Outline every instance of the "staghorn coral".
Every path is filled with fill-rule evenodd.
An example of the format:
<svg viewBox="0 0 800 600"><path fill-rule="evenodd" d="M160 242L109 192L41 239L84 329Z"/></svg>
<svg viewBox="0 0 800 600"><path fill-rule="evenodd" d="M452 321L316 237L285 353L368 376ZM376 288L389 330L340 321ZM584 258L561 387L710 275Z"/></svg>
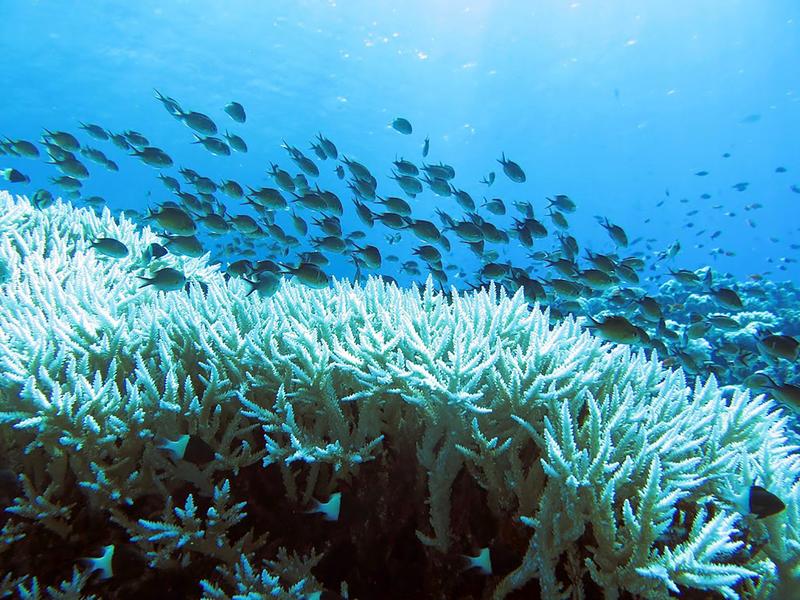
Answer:
<svg viewBox="0 0 800 600"><path fill-rule="evenodd" d="M786 416L768 399L739 392L724 398L713 379L689 387L682 372L665 370L653 357L595 339L570 318L551 327L548 314L498 290L446 297L432 288L403 290L372 278L362 289L339 281L332 289L311 290L286 280L273 298L250 297L241 281L227 280L204 258L166 256L143 267L138 261L155 235L128 222L57 203L43 211L5 194L0 197L0 259L8 265L8 280L0 286L0 439L6 465L20 476L0 534L1 591L29 598L46 587L51 597L120 596L158 592L164 597L318 597L325 589L361 597L479 596L504 597L520 589L548 598L630 594L653 599L692 589L713 591L727 598L765 598L777 588L794 584L800 553L800 458L786 428ZM787 503L786 511L759 522L742 507L741 496L755 481ZM137 276L168 265L182 270L190 281L186 290L165 293L139 287ZM198 463L171 457L163 443L187 434L211 447L215 459ZM112 543L123 558L111 579L99 579L81 559ZM492 550L495 574L462 573L462 557L483 545ZM99 257L89 245L98 236L116 237L132 250L124 260ZM313 507L336 492L342 494L342 514L337 522L322 523ZM56 546L58 554L44 563L36 559Z"/></svg>

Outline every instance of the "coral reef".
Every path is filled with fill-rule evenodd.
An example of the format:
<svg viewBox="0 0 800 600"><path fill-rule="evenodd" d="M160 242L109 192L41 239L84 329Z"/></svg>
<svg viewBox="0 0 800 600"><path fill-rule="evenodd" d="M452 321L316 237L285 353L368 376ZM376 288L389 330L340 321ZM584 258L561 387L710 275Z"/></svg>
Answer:
<svg viewBox="0 0 800 600"><path fill-rule="evenodd" d="M738 391L723 395L713 378L688 384L682 371L668 369L642 352L600 341L569 318L551 326L549 314L499 290L445 296L428 287L403 290L373 278L362 288L343 281L319 291L286 280L271 299L250 295L241 280L228 280L206 259L169 256L143 262L146 247L157 238L150 230L59 202L38 211L26 199L0 194L0 259L9 274L0 288L0 431L4 477L0 596L106 597L317 598L325 591L358 597L505 597L521 589L548 598L630 594L656 599L691 590L713 591L726 598L764 598L795 582L800 552L800 457L783 411L767 398ZM779 496L787 508L760 520L745 500L754 483ZM137 279L169 266L186 274L187 288L162 293ZM91 247L98 237L113 237L128 246L129 256L109 259ZM465 571L465 557L487 548L494 572Z"/></svg>

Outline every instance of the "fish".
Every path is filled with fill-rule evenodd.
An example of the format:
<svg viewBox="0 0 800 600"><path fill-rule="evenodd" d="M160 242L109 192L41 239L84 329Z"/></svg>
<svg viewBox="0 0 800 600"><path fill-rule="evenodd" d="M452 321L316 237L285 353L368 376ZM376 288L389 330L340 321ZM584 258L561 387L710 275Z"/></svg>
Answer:
<svg viewBox="0 0 800 600"><path fill-rule="evenodd" d="M4 169L0 169L0 175L6 180L12 183L30 183L30 177L14 168L6 168Z"/></svg>
<svg viewBox="0 0 800 600"><path fill-rule="evenodd" d="M153 220L161 227L174 234L179 235L193 235L196 231L196 225L193 219L187 212L180 208L171 206L162 206L156 212L149 208L146 219Z"/></svg>
<svg viewBox="0 0 800 600"><path fill-rule="evenodd" d="M464 570L477 569L482 575L491 575L493 571L490 550L488 547L484 547L479 551L477 555L461 555L466 562Z"/></svg>
<svg viewBox="0 0 800 600"><path fill-rule="evenodd" d="M212 447L198 435L183 434L174 439L166 438L159 438L156 445L158 449L163 450L175 460L183 460L198 465L203 465L215 460L216 454Z"/></svg>
<svg viewBox="0 0 800 600"><path fill-rule="evenodd" d="M327 157L334 160L338 158L338 151L334 143L330 140L324 137L320 134L317 134L317 139L320 145Z"/></svg>
<svg viewBox="0 0 800 600"><path fill-rule="evenodd" d="M491 200L486 200L484 197L485 203L484 201L483 207L489 212L495 215L506 215L506 207L501 198L495 198Z"/></svg>
<svg viewBox="0 0 800 600"><path fill-rule="evenodd" d="M250 287L250 288L246 295L247 297L254 292L258 293L259 297L264 298L268 298L274 295L278 290L281 283L281 278L274 273L268 271L259 273L257 280L250 280L243 277L242 280L246 282Z"/></svg>
<svg viewBox="0 0 800 600"><path fill-rule="evenodd" d="M211 136L200 136L195 133L195 143L201 143L207 151L217 156L229 156L231 153L231 149L224 141L219 138Z"/></svg>
<svg viewBox="0 0 800 600"><path fill-rule="evenodd" d="M138 278L146 282L139 287L153 286L160 291L174 291L182 289L186 281L186 279L183 273L174 268L166 267L155 272L153 278L148 278L140 276Z"/></svg>
<svg viewBox="0 0 800 600"><path fill-rule="evenodd" d="M82 559L87 566L87 573L91 574L98 570L100 580L106 580L112 578L114 573L113 567L114 563L115 545L111 544L105 546L101 555L97 557L86 557Z"/></svg>
<svg viewBox="0 0 800 600"><path fill-rule="evenodd" d="M394 164L400 174L415 177L419 175L419 168L413 163L409 161L402 159L395 160L393 164Z"/></svg>
<svg viewBox="0 0 800 600"><path fill-rule="evenodd" d="M227 114L235 121L238 123L244 123L246 120L246 114L244 108L239 102L232 101L226 105L223 110Z"/></svg>
<svg viewBox="0 0 800 600"><path fill-rule="evenodd" d="M555 208L562 212L571 213L575 212L576 208L576 205L574 201L566 195L562 194L558 194L551 198L547 198L548 202L547 209Z"/></svg>
<svg viewBox="0 0 800 600"><path fill-rule="evenodd" d="M171 167L173 163L172 159L164 151L159 148L151 146L148 146L141 149L131 149L133 150L131 155L140 158L145 164L159 169Z"/></svg>
<svg viewBox="0 0 800 600"><path fill-rule="evenodd" d="M632 324L628 319L623 316L611 316L605 317L601 322L589 315L588 318L593 325L592 328L595 329L602 338L616 343L631 344L639 343L645 341L646 335L642 329Z"/></svg>
<svg viewBox="0 0 800 600"><path fill-rule="evenodd" d="M601 217L596 217L600 223L607 231L609 236L618 247L627 247L629 244L627 235L623 229L620 226L610 223L607 218L601 220Z"/></svg>
<svg viewBox="0 0 800 600"><path fill-rule="evenodd" d="M212 119L205 114L193 111L185 112L179 109L177 116L185 125L197 132L205 135L212 136L216 134L218 130L216 125Z"/></svg>
<svg viewBox="0 0 800 600"><path fill-rule="evenodd" d="M382 259L380 251L376 246L370 245L363 247L355 246L354 254L357 254L366 267L370 269L379 269L382 263Z"/></svg>
<svg viewBox="0 0 800 600"><path fill-rule="evenodd" d="M162 257L168 254L168 250L160 244L153 242L148 246L143 254L142 259L145 265L151 261Z"/></svg>
<svg viewBox="0 0 800 600"><path fill-rule="evenodd" d="M52 205L54 201L54 198L51 192L45 189L39 189L32 195L32 203L35 208L40 209L44 209Z"/></svg>
<svg viewBox="0 0 800 600"><path fill-rule="evenodd" d="M316 289L320 289L327 288L329 284L329 279L327 275L318 265L308 262L301 262L297 267L281 264L284 270L282 273L287 274L291 274L304 284L309 287Z"/></svg>
<svg viewBox="0 0 800 600"><path fill-rule="evenodd" d="M396 117L393 121L391 125L393 129L394 129L402 134L407 135L411 134L413 130L410 122L406 119L401 117Z"/></svg>
<svg viewBox="0 0 800 600"><path fill-rule="evenodd" d="M516 162L506 159L504 154L496 161L501 164L506 175L511 181L518 183L524 183L526 180L526 176L523 170Z"/></svg>
<svg viewBox="0 0 800 600"><path fill-rule="evenodd" d="M12 140L6 137L6 144L12 151L12 152L21 157L30 158L38 158L40 155L38 148L31 142L24 140Z"/></svg>
<svg viewBox="0 0 800 600"><path fill-rule="evenodd" d="M769 357L783 359L792 362L797 362L800 351L800 343L795 337L787 335L768 335L757 340L757 345L758 349Z"/></svg>
<svg viewBox="0 0 800 600"><path fill-rule="evenodd" d="M109 139L109 135L107 131L99 125L93 124L89 124L79 121L79 128L83 130L95 139L102 141L106 141Z"/></svg>
<svg viewBox="0 0 800 600"><path fill-rule="evenodd" d="M797 414L800 414L800 386L785 382L779 384L773 378L768 375L764 374L768 382L764 387L772 392L775 398L782 402L788 408Z"/></svg>
<svg viewBox="0 0 800 600"><path fill-rule="evenodd" d="M248 153L248 147L245 141L238 135L230 133L226 131L224 136L227 141L229 146L234 150L240 153Z"/></svg>
<svg viewBox="0 0 800 600"><path fill-rule="evenodd" d="M735 291L729 288L718 288L710 290L711 294L718 303L728 308L735 309L742 309L743 305L740 297Z"/></svg>
<svg viewBox="0 0 800 600"><path fill-rule="evenodd" d="M785 503L778 497L761 486L756 485L752 485L749 490L748 504L749 512L755 515L757 519L762 519L782 512L786 507Z"/></svg>
<svg viewBox="0 0 800 600"><path fill-rule="evenodd" d="M153 89L156 95L156 99L160 101L169 114L170 114L177 119L181 120L180 119L183 112L178 102L174 99L170 97L162 95L157 89Z"/></svg>
<svg viewBox="0 0 800 600"><path fill-rule="evenodd" d="M196 258L202 256L205 252L202 244L196 236L192 235L185 236L177 235L171 235L166 233L162 235L166 240L164 244L172 253Z"/></svg>
<svg viewBox="0 0 800 600"><path fill-rule="evenodd" d="M138 132L131 130L125 130L122 134L131 146L142 148L150 145L149 140L142 134Z"/></svg>
<svg viewBox="0 0 800 600"><path fill-rule="evenodd" d="M64 131L58 131L54 132L44 129L45 133L44 138L53 143L62 149L71 152L77 152L80 148L80 142L71 134Z"/></svg>
<svg viewBox="0 0 800 600"><path fill-rule="evenodd" d="M114 258L124 258L129 254L129 250L125 244L115 238L105 237L101 237L93 241L89 246L102 255Z"/></svg>
<svg viewBox="0 0 800 600"><path fill-rule="evenodd" d="M492 171L479 182L482 183L488 186L490 186L494 183L495 177L495 173Z"/></svg>
<svg viewBox="0 0 800 600"><path fill-rule="evenodd" d="M306 511L306 514L321 514L326 521L337 521L339 518L341 507L341 499L342 495L339 491L330 495L329 499L323 503L313 498L314 503L312 508Z"/></svg>
<svg viewBox="0 0 800 600"><path fill-rule="evenodd" d="M423 158L427 157L429 152L430 143L430 139L427 135L423 143L422 154Z"/></svg>

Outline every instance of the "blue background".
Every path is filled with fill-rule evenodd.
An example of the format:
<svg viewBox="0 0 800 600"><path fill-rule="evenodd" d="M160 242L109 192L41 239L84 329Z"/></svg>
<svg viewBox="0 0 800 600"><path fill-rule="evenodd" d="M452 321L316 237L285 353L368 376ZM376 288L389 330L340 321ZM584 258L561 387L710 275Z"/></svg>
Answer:
<svg viewBox="0 0 800 600"><path fill-rule="evenodd" d="M272 184L265 174L270 160L297 172L280 145L282 139L305 150L317 131L334 140L341 152L368 165L379 180L378 193L402 195L388 176L395 155L419 161L422 139L431 136L430 161L443 161L457 168L455 184L479 199L487 190L477 182L492 169L498 179L487 195L507 201L531 200L545 223L544 196L565 192L578 203L578 213L569 216L578 243L601 252L614 247L592 215L603 215L625 227L630 238L648 238L653 253L680 239L683 249L670 266L695 268L708 264L741 277L772 271L769 278L798 280L798 266L780 261L799 254L789 246L800 242L800 196L789 188L800 183L800 5L790 0L599 2L525 1L281 2L4 2L0 22L3 100L0 135L37 140L43 127L77 132L78 119L114 130L137 129L171 154L178 165L257 187ZM79 136L120 164L121 173L109 173L87 161L93 176L84 185L85 194L105 196L110 206L143 208L171 198L152 170L107 144ZM241 134L250 146L250 154L216 158L192 142L192 131L169 116L153 95L153 87L179 100L185 108L210 114L221 128ZM32 192L58 173L42 162L0 156L0 166L15 166L32 177L32 186L4 185L13 190ZM435 205L455 214L458 206L427 191L412 203L416 217L432 216ZM496 162L502 152L520 164L529 178L524 186L507 181ZM333 174L333 162L316 161L323 172L319 185L335 190L347 205L351 196ZM229 100L241 101L249 114L246 125L235 124L221 110ZM402 136L387 125L398 115L414 123L414 135ZM473 263L452 235L454 254L444 262ZM399 247L402 259L416 242L408 232ZM736 253L734 257L710 257L712 246ZM369 240L379 245L387 231L378 225ZM751 182L746 193L730 188L739 181ZM763 203L761 210L744 211L745 204ZM278 218L290 234L288 214ZM724 233L709 242L708 235L719 228ZM649 252L642 241L630 249ZM515 263L525 254L511 249Z"/></svg>

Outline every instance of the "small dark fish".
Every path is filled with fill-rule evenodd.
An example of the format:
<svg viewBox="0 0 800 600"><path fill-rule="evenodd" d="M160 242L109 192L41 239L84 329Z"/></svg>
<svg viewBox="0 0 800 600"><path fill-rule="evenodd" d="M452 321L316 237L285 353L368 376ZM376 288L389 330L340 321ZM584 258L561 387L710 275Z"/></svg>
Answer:
<svg viewBox="0 0 800 600"><path fill-rule="evenodd" d="M5 179L10 182L15 183L30 183L30 178L26 175L19 171L13 168L7 168L5 169L0 169L0 175Z"/></svg>
<svg viewBox="0 0 800 600"><path fill-rule="evenodd" d="M150 261L160 258L168 254L168 250L160 244L153 242L146 248L142 258L143 264L149 264Z"/></svg>
<svg viewBox="0 0 800 600"><path fill-rule="evenodd" d="M740 309L744 307L738 294L733 290L729 288L718 288L711 290L711 294L719 303L728 308L735 309Z"/></svg>
<svg viewBox="0 0 800 600"><path fill-rule="evenodd" d="M740 123L746 124L750 124L758 122L761 118L760 114L755 113L746 116L740 120Z"/></svg>
<svg viewBox="0 0 800 600"><path fill-rule="evenodd" d="M148 165L157 168L167 168L173 165L172 159L162 150L156 147L148 146L141 149L133 149L133 155L138 157L143 162Z"/></svg>
<svg viewBox="0 0 800 600"><path fill-rule="evenodd" d="M641 328L634 325L626 318L622 316L611 316L607 317L602 321L598 321L589 316L590 321L593 323L593 327L604 339L618 343L630 344L643 342L646 335Z"/></svg>
<svg viewBox="0 0 800 600"><path fill-rule="evenodd" d="M108 161L108 159L105 154L101 151L97 149L86 146L81 148L80 153L88 159L98 164L103 165Z"/></svg>
<svg viewBox="0 0 800 600"><path fill-rule="evenodd" d="M226 180L222 182L220 187L223 193L232 198L236 199L240 199L243 197L244 193L243 189L240 184L235 181L231 180Z"/></svg>
<svg viewBox="0 0 800 600"><path fill-rule="evenodd" d="M219 156L229 156L231 153L231 149L224 141L219 138L211 136L205 136L205 137L195 134L196 141L192 143L200 143L212 154Z"/></svg>
<svg viewBox="0 0 800 600"><path fill-rule="evenodd" d="M204 135L215 135L218 131L216 125L210 117L198 112L191 111L187 112L180 111L178 115L181 121L190 128Z"/></svg>
<svg viewBox="0 0 800 600"><path fill-rule="evenodd" d="M313 507L305 512L309 514L316 513L321 514L326 521L337 521L339 517L341 504L341 492L336 492L331 495L328 501L323 503L313 498Z"/></svg>
<svg viewBox="0 0 800 600"><path fill-rule="evenodd" d="M243 139L239 135L231 134L226 131L225 136L224 136L228 142L231 148L238 152L243 153L247 153L248 149L247 145Z"/></svg>
<svg viewBox="0 0 800 600"><path fill-rule="evenodd" d="M184 274L176 269L167 267L156 271L152 278L138 277L146 282L140 287L152 286L161 291L174 291L182 289L186 281Z"/></svg>
<svg viewBox="0 0 800 600"><path fill-rule="evenodd" d="M163 237L167 240L164 245L173 253L179 255L187 256L195 258L202 256L205 252L201 243L194 235L189 235L185 236L177 235L163 234Z"/></svg>
<svg viewBox="0 0 800 600"><path fill-rule="evenodd" d="M246 116L245 111L243 107L240 103L232 101L224 107L224 111L235 121L239 123L244 123L246 120Z"/></svg>
<svg viewBox="0 0 800 600"><path fill-rule="evenodd" d="M793 362L797 361L800 350L800 342L794 337L787 335L769 335L758 340L757 345L761 352L773 358L781 358Z"/></svg>
<svg viewBox="0 0 800 600"><path fill-rule="evenodd" d="M243 279L250 287L246 297L255 292L262 298L268 298L274 295L278 290L281 283L281 279L275 272L265 271L260 273L255 281L244 278Z"/></svg>
<svg viewBox="0 0 800 600"><path fill-rule="evenodd" d="M526 181L526 176L523 170L516 162L506 159L503 153L498 161L503 167L504 172L508 178L517 183L522 183Z"/></svg>
<svg viewBox="0 0 800 600"><path fill-rule="evenodd" d="M80 144L76 138L70 133L61 131L53 132L45 129L46 137L50 141L64 150L71 152L79 151L80 147Z"/></svg>
<svg viewBox="0 0 800 600"><path fill-rule="evenodd" d="M61 177L49 178L54 184L59 186L68 191L76 191L81 189L82 185L81 181L72 177L68 176L59 176Z"/></svg>
<svg viewBox="0 0 800 600"><path fill-rule="evenodd" d="M486 547L479 551L477 555L473 556L469 555L461 555L465 562L465 566L463 570L478 569L479 572L484 575L492 575L493 571L490 553L490 549Z"/></svg>
<svg viewBox="0 0 800 600"><path fill-rule="evenodd" d="M501 198L495 198L491 200L485 201L483 205L486 209L486 210L495 215L506 215L506 207Z"/></svg>
<svg viewBox="0 0 800 600"><path fill-rule="evenodd" d="M115 562L114 560L115 546L112 544L104 547L101 555L97 557L86 557L82 559L88 568L86 572L90 574L96 571L100 573L99 580L106 580L112 578L114 571L113 566Z"/></svg>
<svg viewBox="0 0 800 600"><path fill-rule="evenodd" d="M162 104L169 113L175 118L180 120L183 112L178 102L174 99L170 97L162 95L158 90L154 89L157 98Z"/></svg>
<svg viewBox="0 0 800 600"><path fill-rule="evenodd" d="M156 221L159 226L176 235L193 235L196 230L196 226L190 215L180 208L173 206L163 206L157 211L149 210L146 219L152 219Z"/></svg>
<svg viewBox="0 0 800 600"><path fill-rule="evenodd" d="M401 133L405 135L408 135L412 133L412 125L407 119L400 117L394 119L392 123L392 128Z"/></svg>
<svg viewBox="0 0 800 600"><path fill-rule="evenodd" d="M205 464L214 460L216 456L214 451L209 444L196 435L183 434L174 440L166 438L160 439L157 447L171 455L175 460L183 460L200 465Z"/></svg>
<svg viewBox="0 0 800 600"><path fill-rule="evenodd" d="M329 277L318 265L308 262L304 262L295 267L281 265L285 269L284 273L292 275L304 284L311 288L318 289L327 288L329 284Z"/></svg>
<svg viewBox="0 0 800 600"><path fill-rule="evenodd" d="M732 188L737 190L737 191L741 192L745 191L748 187L749 186L749 182L740 182L732 186Z"/></svg>
<svg viewBox="0 0 800 600"><path fill-rule="evenodd" d="M628 238L626 233L620 226L610 223L606 217L605 219L600 221L600 223L607 231L612 240L617 246L626 247L628 246Z"/></svg>
<svg viewBox="0 0 800 600"><path fill-rule="evenodd" d="M722 154L723 159L724 158L730 158L731 154L728 152L726 152Z"/></svg>
<svg viewBox="0 0 800 600"><path fill-rule="evenodd" d="M79 127L88 133L92 137L98 140L105 141L109 139L109 135L103 128L98 125L92 124L87 124L80 121L78 122L80 123Z"/></svg>
<svg viewBox="0 0 800 600"><path fill-rule="evenodd" d="M748 504L749 512L755 515L759 519L768 517L782 512L786 506L782 500L761 486L756 485L752 485L749 492L749 499Z"/></svg>
<svg viewBox="0 0 800 600"><path fill-rule="evenodd" d="M32 199L32 203L35 208L42 209L46 208L52 205L54 201L52 193L47 190L43 189L38 189L33 195Z"/></svg>
<svg viewBox="0 0 800 600"><path fill-rule="evenodd" d="M787 170L786 168L782 166L779 166L775 168L774 172L777 173L783 173L787 172Z"/></svg>
<svg viewBox="0 0 800 600"><path fill-rule="evenodd" d="M36 158L40 156L38 148L31 142L24 140L11 140L7 138L7 144L11 149L15 153L19 156L29 158Z"/></svg>
<svg viewBox="0 0 800 600"><path fill-rule="evenodd" d="M702 170L695 173L696 176L706 176L710 173L708 171Z"/></svg>
<svg viewBox="0 0 800 600"><path fill-rule="evenodd" d="M85 165L76 159L70 158L53 162L60 171L65 174L80 179L84 179L89 177L89 172Z"/></svg>
<svg viewBox="0 0 800 600"><path fill-rule="evenodd" d="M318 133L317 138L323 150L328 158L334 159L338 159L338 151L336 147L332 141L324 137Z"/></svg>
<svg viewBox="0 0 800 600"><path fill-rule="evenodd" d="M415 177L419 175L419 168L414 164L409 161L402 159L400 159L393 162L400 174Z"/></svg>
<svg viewBox="0 0 800 600"><path fill-rule="evenodd" d="M140 148L150 145L149 140L142 134L138 132L130 130L126 130L122 134L129 143L134 146Z"/></svg>
<svg viewBox="0 0 800 600"><path fill-rule="evenodd" d="M422 154L423 158L428 156L430 142L429 137L426 136L426 137L423 144Z"/></svg>
<svg viewBox="0 0 800 600"><path fill-rule="evenodd" d="M495 179L495 173L492 171L479 182L482 183L488 186L492 185Z"/></svg>
<svg viewBox="0 0 800 600"><path fill-rule="evenodd" d="M91 247L101 254L113 258L123 258L129 254L129 251L126 245L115 238L103 237L92 242Z"/></svg>
<svg viewBox="0 0 800 600"><path fill-rule="evenodd" d="M553 199L547 198L549 203L547 208L555 207L564 212L569 213L573 213L576 209L576 203L566 195L562 194L556 194Z"/></svg>

